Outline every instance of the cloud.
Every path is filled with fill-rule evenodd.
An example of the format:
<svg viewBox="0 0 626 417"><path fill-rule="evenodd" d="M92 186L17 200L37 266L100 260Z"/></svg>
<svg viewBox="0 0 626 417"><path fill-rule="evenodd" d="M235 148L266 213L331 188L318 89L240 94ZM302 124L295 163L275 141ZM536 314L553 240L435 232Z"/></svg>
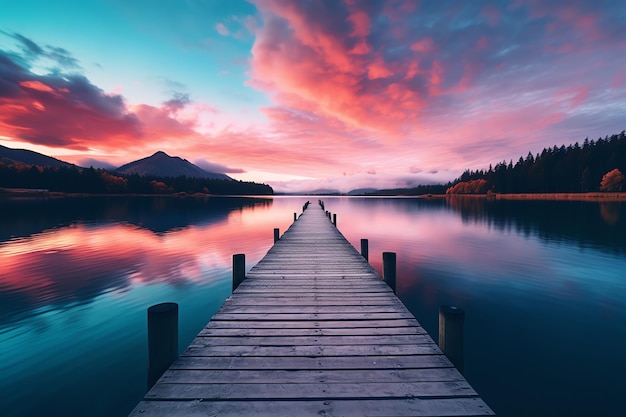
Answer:
<svg viewBox="0 0 626 417"><path fill-rule="evenodd" d="M222 23L218 23L215 27L217 31L220 35L225 36L229 35L230 33L227 27Z"/></svg>
<svg viewBox="0 0 626 417"><path fill-rule="evenodd" d="M35 74L26 64L29 60L6 51L0 51L0 135L36 145L80 151L95 149L114 151L145 148L151 144L176 138L199 137L194 129L196 113L187 118L184 110L192 103L188 94L176 92L160 107L142 104L129 107L121 95L107 93L90 82L84 75L54 71L44 75ZM13 35L23 46L24 54L44 54L44 49L21 35ZM62 48L45 47L61 54Z"/></svg>
<svg viewBox="0 0 626 417"><path fill-rule="evenodd" d="M91 158L84 158L78 160L77 165L84 167L91 167L104 169L112 171L116 169L117 165L112 164L108 162L97 159Z"/></svg>
<svg viewBox="0 0 626 417"><path fill-rule="evenodd" d="M245 173L246 171L241 168L233 168L223 165L205 160L206 159L194 159L193 163L203 169L210 172L227 174L240 173Z"/></svg>
<svg viewBox="0 0 626 417"><path fill-rule="evenodd" d="M350 160L360 167L347 170L367 171L364 158L387 154L386 171L401 161L407 171L442 172L448 166L479 168L508 154L523 155L533 148L551 146L556 141L577 140L589 133L564 127L589 115L611 120L600 134L621 130L619 120L600 110L613 105L601 97L612 86L623 86L623 79L608 62L617 59L625 66L626 33L620 23L623 10L618 1L606 1L601 8L585 1L563 2L430 2L292 2L265 0L255 2L265 23L257 29L252 53L249 85L270 95L274 104L262 110L276 126L285 126L295 138L319 137L323 147L332 142L340 150L352 148ZM403 147L404 159L394 148ZM558 130L575 136L557 135ZM326 139L329 133L334 136L334 142ZM312 134L312 123L319 126ZM587 126L596 129L597 122Z"/></svg>
<svg viewBox="0 0 626 417"><path fill-rule="evenodd" d="M141 123L134 114L128 112L121 96L106 94L81 75L54 74L36 75L12 60L10 55L0 51L0 135L17 138L30 143L79 150L87 150L92 142L104 142L116 138L124 142L132 141L142 136Z"/></svg>
<svg viewBox="0 0 626 417"><path fill-rule="evenodd" d="M191 103L189 96L189 94L177 92L172 93L172 98L163 103L163 106L170 112L175 114L186 106Z"/></svg>
<svg viewBox="0 0 626 417"><path fill-rule="evenodd" d="M314 192L322 190L333 192L347 193L353 190L367 188L382 189L409 188L425 184L434 184L445 183L440 176L429 174L419 176L413 175L409 176L405 175L378 175L374 176L368 173L351 175L327 177L322 179L310 180L270 181L270 184L273 188L275 192L284 193L301 193Z"/></svg>
<svg viewBox="0 0 626 417"><path fill-rule="evenodd" d="M64 48L47 45L42 46L30 39L18 33L11 33L0 31L0 33L12 38L18 42L26 58L31 62L43 59L47 59L64 69L79 69L81 68L77 59L73 57L71 53Z"/></svg>

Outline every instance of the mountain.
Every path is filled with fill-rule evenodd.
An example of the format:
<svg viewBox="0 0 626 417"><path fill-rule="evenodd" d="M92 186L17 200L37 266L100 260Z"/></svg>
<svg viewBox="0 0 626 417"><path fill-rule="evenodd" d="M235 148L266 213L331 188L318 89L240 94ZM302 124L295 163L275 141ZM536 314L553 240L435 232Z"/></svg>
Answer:
<svg viewBox="0 0 626 417"><path fill-rule="evenodd" d="M29 150L8 148L0 145L0 161L8 164L15 163L20 163L30 165L54 167L76 167L75 165Z"/></svg>
<svg viewBox="0 0 626 417"><path fill-rule="evenodd" d="M359 196L366 195L366 194L378 191L376 188L361 188L357 189L354 189L348 192L348 195L353 196Z"/></svg>
<svg viewBox="0 0 626 417"><path fill-rule="evenodd" d="M116 171L123 174L138 174L142 176L169 177L173 177L186 176L192 178L203 178L214 179L233 180L228 176L221 173L208 172L180 157L172 157L161 151L150 156L121 166Z"/></svg>

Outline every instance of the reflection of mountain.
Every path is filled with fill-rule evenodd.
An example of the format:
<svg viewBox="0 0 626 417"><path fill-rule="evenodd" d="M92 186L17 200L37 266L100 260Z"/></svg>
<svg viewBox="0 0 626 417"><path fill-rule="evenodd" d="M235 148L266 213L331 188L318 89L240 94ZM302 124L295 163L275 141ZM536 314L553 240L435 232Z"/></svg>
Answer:
<svg viewBox="0 0 626 417"><path fill-rule="evenodd" d="M455 196L448 199L448 205L459 212L464 221L485 222L500 230L514 229L527 235L532 233L547 241L570 240L578 242L582 246L592 246L609 252L626 254L626 204L618 202L550 201L519 201L497 200L489 201L483 198L475 198L459 196Z"/></svg>
<svg viewBox="0 0 626 417"><path fill-rule="evenodd" d="M195 198L153 197L81 197L77 198L41 199L0 199L0 242L10 238L28 236L46 230L78 222L98 223L117 222L130 223L157 233L163 233L173 229L181 229L193 224L206 225L219 222L227 217L229 212L259 205L271 205L271 199L237 197Z"/></svg>
<svg viewBox="0 0 626 417"><path fill-rule="evenodd" d="M233 243L242 231L228 223L230 213L272 204L272 199L234 198L165 198L143 197L122 198L87 197L80 198L12 200L0 199L0 285L0 334L3 327L33 314L79 304L87 304L100 295L112 291L124 291L135 283L162 282L177 285L200 279L207 270L222 270L230 263L229 255L246 246ZM9 243L9 237L26 237ZM256 239L249 235L239 239Z"/></svg>

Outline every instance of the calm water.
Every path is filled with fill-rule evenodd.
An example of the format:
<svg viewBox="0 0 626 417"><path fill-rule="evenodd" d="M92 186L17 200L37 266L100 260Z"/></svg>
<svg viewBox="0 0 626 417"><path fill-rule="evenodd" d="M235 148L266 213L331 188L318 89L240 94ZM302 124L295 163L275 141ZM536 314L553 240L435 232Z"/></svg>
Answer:
<svg viewBox="0 0 626 417"><path fill-rule="evenodd" d="M187 199L153 198L90 198L43 200L0 201L0 412L1 416L126 416L146 391L146 307L170 300L180 304L180 350L184 349L229 294L232 253L246 253L248 269L262 257L272 244L274 226L284 231L307 198L281 197L270 199L238 198ZM465 376L492 408L502 416L624 416L622 395L626 390L626 230L626 204L575 202L487 202L475 200L443 200L339 198L325 197L327 209L338 214L338 228L357 248L361 238L369 238L371 263L380 271L382 251L398 252L398 295L436 339L438 306L452 303L466 310L465 345Z"/></svg>

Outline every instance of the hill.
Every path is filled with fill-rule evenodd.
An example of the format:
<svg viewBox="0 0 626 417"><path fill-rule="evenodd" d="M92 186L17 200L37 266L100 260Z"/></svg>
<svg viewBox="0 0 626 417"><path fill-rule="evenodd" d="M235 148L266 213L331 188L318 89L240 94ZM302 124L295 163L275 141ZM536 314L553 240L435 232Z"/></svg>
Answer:
<svg viewBox="0 0 626 417"><path fill-rule="evenodd" d="M161 152L139 161L125 165L135 169L134 173L125 173L100 169L79 167L33 151L14 149L0 146L0 193L30 190L69 193L104 194L151 194L252 195L272 195L274 190L268 185L234 180L224 174L210 173L180 158L173 158ZM144 171L139 163L148 160ZM155 171L147 171L150 165L155 166Z"/></svg>
<svg viewBox="0 0 626 417"><path fill-rule="evenodd" d="M9 148L0 145L0 162L7 164L15 163L29 165L35 165L45 167L76 167L75 165L29 150Z"/></svg>
<svg viewBox="0 0 626 417"><path fill-rule="evenodd" d="M161 151L159 151L148 157L131 162L116 169L116 172L129 175L134 174L164 178L173 178L181 176L185 176L191 178L201 178L227 180L233 180L228 176L221 173L208 172L180 157L172 157Z"/></svg>

